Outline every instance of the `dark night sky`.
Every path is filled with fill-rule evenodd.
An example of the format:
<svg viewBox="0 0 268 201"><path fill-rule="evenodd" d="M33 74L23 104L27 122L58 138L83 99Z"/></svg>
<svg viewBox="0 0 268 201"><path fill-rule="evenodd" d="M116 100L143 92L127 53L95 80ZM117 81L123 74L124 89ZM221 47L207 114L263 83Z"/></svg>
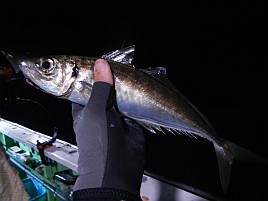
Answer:
<svg viewBox="0 0 268 201"><path fill-rule="evenodd" d="M91 56L99 56L113 50L130 45L136 45L136 51L133 63L138 68L153 66L164 66L167 70L167 75L171 82L195 105L202 111L212 123L220 136L268 158L268 152L266 139L267 127L266 115L267 111L266 85L267 48L264 41L264 36L267 31L267 22L263 23L264 13L263 6L255 2L212 3L203 2L197 3L192 2L187 5L177 6L154 5L154 7L137 6L123 9L113 9L106 4L105 8L83 6L71 6L65 5L58 9L52 6L41 11L37 9L17 9L1 15L0 33L0 49L11 53L28 54L32 56L39 56L57 54L67 54ZM201 139L196 141L183 136L175 137L171 135L163 137L148 135L148 170L173 173L181 181L216 194L220 194L215 161L211 144ZM66 101L57 99L34 89L22 80L18 80L8 83L7 95L10 99L19 97L36 101L44 106L51 114L59 131L59 138L75 144L73 132L71 126L70 103ZM50 133L52 129L51 121L47 113L36 104L25 102L11 101L5 104L5 112L3 116L19 121L24 118L23 122L32 128L39 129L46 133ZM247 174L249 185L240 190L235 186L244 182L239 177L238 181L234 179L230 198L250 198L251 194L245 197L239 194L252 189L250 182L254 182L259 196L264 196L264 185L268 183L261 180L264 167L257 167L249 168L245 165L238 165L236 174ZM0 65L8 65L2 57ZM211 167L205 165L204 159ZM29 109L36 112L29 113ZM256 181L252 177L261 179Z"/></svg>

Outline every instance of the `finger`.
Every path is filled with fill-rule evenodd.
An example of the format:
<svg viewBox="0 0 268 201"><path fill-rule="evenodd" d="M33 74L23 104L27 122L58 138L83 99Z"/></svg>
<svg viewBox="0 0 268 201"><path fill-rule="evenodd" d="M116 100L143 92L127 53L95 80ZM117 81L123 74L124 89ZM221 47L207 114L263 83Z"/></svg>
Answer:
<svg viewBox="0 0 268 201"><path fill-rule="evenodd" d="M101 82L106 82L112 85L114 84L113 75L109 64L106 60L102 59L98 59L95 61L94 68L94 82L103 81Z"/></svg>

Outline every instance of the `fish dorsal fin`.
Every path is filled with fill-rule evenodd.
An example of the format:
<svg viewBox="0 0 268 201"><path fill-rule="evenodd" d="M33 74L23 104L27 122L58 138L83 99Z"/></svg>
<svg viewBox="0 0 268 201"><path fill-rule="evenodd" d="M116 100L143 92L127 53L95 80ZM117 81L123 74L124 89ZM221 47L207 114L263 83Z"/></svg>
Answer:
<svg viewBox="0 0 268 201"><path fill-rule="evenodd" d="M166 76L166 68L164 67L149 67L145 68L141 68L140 70L144 71L145 72L150 75L155 76L164 76L162 75Z"/></svg>
<svg viewBox="0 0 268 201"><path fill-rule="evenodd" d="M123 64L129 65L133 67L135 66L133 64L132 66L133 55L134 57L135 46L133 45L131 46L117 50L109 52L106 54L101 56L101 58L114 61L119 62Z"/></svg>
<svg viewBox="0 0 268 201"><path fill-rule="evenodd" d="M179 93L180 93L176 87L171 83L167 77L166 70L166 68L164 67L146 67L148 68L144 68L138 69L150 75L171 89Z"/></svg>

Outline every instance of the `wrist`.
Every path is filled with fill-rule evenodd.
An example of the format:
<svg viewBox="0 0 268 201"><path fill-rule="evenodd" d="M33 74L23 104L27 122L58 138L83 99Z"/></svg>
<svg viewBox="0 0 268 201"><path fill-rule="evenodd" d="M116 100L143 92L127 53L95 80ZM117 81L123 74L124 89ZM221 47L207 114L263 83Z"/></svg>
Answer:
<svg viewBox="0 0 268 201"><path fill-rule="evenodd" d="M74 190L73 197L74 201L82 200L86 200L91 201L89 200L99 201L97 200L104 201L118 201L122 200L129 201L141 201L141 200L140 196L121 189L111 188L86 188L88 189L83 189L75 191Z"/></svg>

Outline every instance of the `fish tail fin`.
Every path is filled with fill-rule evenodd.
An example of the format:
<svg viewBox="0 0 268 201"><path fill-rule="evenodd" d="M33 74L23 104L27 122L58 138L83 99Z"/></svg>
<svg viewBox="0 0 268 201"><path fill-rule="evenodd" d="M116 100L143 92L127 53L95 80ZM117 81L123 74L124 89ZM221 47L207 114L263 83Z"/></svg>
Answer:
<svg viewBox="0 0 268 201"><path fill-rule="evenodd" d="M231 175L231 167L234 159L232 154L226 146L222 146L214 143L215 153L216 151L217 160L219 171L220 180L222 189L225 194L227 194L228 189L230 181Z"/></svg>
<svg viewBox="0 0 268 201"><path fill-rule="evenodd" d="M267 165L268 167L268 159L249 150L233 143L227 140L223 139L221 141L223 142L225 146L227 146L231 153L234 159L239 161L242 162L252 164Z"/></svg>
<svg viewBox="0 0 268 201"><path fill-rule="evenodd" d="M232 163L235 160L246 163L254 164L267 165L268 167L268 159L265 158L253 152L235 144L225 139L220 139L220 145L216 144L214 144L215 151L216 153L219 170L220 179L222 188L224 193L226 194L228 190L229 183L230 183Z"/></svg>

